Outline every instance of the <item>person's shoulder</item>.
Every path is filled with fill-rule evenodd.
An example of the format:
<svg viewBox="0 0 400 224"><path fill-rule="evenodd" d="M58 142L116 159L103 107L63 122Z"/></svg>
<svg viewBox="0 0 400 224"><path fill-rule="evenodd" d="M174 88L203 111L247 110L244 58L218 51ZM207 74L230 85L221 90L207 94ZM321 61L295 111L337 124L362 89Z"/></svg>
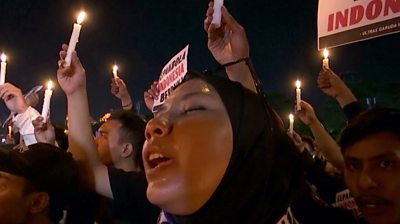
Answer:
<svg viewBox="0 0 400 224"><path fill-rule="evenodd" d="M142 182L145 183L147 183L146 178L144 172L140 171L141 172L131 171L126 171L112 167L107 167L110 180L110 182L119 181L126 183L129 182L138 184Z"/></svg>

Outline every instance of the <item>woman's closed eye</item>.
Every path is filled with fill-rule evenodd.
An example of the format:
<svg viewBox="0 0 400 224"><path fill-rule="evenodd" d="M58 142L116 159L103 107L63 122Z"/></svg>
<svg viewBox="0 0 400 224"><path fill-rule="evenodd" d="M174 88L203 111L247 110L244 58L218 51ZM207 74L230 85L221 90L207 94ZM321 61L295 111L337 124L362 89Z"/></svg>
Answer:
<svg viewBox="0 0 400 224"><path fill-rule="evenodd" d="M186 114L198 111L206 110L207 109L203 106L191 106L186 109L184 109L184 113Z"/></svg>

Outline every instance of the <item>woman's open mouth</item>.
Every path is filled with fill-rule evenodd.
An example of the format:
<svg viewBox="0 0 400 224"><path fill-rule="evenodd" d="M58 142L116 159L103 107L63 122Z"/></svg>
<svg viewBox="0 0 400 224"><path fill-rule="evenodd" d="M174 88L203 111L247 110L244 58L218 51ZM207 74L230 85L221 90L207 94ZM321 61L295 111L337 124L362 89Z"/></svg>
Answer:
<svg viewBox="0 0 400 224"><path fill-rule="evenodd" d="M158 153L151 153L148 158L148 163L151 169L156 168L163 167L161 166L168 165L170 161L171 163L171 159L162 154Z"/></svg>

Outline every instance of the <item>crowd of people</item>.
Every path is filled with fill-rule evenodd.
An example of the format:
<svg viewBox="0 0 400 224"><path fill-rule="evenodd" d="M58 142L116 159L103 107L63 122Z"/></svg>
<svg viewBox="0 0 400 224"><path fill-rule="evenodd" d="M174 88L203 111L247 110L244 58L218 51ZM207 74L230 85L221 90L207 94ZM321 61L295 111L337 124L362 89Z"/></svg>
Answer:
<svg viewBox="0 0 400 224"><path fill-rule="evenodd" d="M111 91L121 102L121 108L104 117L98 130L93 131L87 95L86 73L77 52L72 52L71 66L64 66L68 47L63 43L59 53L57 76L58 82L67 98L68 132L52 125L50 118L45 120L35 108L38 100L36 90L31 91L32 101L10 82L0 86L0 96L12 114L12 122L20 141L8 141L10 146L0 150L0 223L10 224L83 223L156 223L164 224L195 223L400 223L400 110L387 108L364 109L351 91L333 70L323 67L316 81L318 86L325 94L336 99L348 120L338 141L332 138L318 118L311 104L303 100L296 116L311 129L312 136L302 136L295 132L286 132L281 119L266 100L249 58L249 44L244 30L223 5L221 27L217 28L212 22L214 5L210 1L204 22L204 29L207 34L209 51L222 68L204 73L190 71L148 122L135 111L125 82L117 77L112 80ZM154 100L160 95L155 80L144 94L144 102L151 112Z"/></svg>

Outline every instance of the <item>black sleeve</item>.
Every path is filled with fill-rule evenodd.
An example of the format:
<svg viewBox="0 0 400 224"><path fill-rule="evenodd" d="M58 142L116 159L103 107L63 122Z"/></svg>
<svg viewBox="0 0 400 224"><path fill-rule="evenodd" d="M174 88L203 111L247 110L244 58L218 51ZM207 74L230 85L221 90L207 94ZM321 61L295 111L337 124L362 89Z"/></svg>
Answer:
<svg viewBox="0 0 400 224"><path fill-rule="evenodd" d="M355 101L355 102L350 103L344 106L342 109L347 119L347 121L350 121L358 115L365 110L362 106L360 102L359 101Z"/></svg>
<svg viewBox="0 0 400 224"><path fill-rule="evenodd" d="M128 220L132 223L150 223L152 224L156 223L160 210L149 202L146 197L147 183L145 176L143 172L125 172L125 171L109 167L108 170L110 184L114 199L113 202L113 207L114 215L122 219Z"/></svg>

